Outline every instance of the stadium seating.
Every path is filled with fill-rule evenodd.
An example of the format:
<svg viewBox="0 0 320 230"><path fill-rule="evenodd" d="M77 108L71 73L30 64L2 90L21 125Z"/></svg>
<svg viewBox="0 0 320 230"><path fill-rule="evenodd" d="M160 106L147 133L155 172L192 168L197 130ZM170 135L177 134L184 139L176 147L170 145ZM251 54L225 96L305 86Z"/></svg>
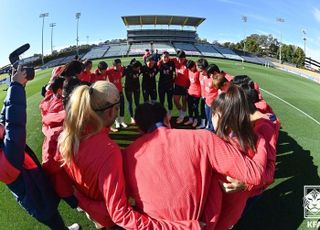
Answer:
<svg viewBox="0 0 320 230"><path fill-rule="evenodd" d="M203 56L209 57L213 57L224 58L224 56L220 53L210 44L195 44L196 48L201 52Z"/></svg>
<svg viewBox="0 0 320 230"><path fill-rule="evenodd" d="M173 43L173 44L177 51L178 50L184 50L187 56L188 55L193 55L198 56L202 54L196 49L196 48L193 44L189 43Z"/></svg>
<svg viewBox="0 0 320 230"><path fill-rule="evenodd" d="M151 49L151 44L149 43L138 43L136 44L132 44L129 51L128 55L142 55L144 54L146 49L152 50Z"/></svg>
<svg viewBox="0 0 320 230"><path fill-rule="evenodd" d="M153 50L156 50L157 49L159 54L160 54L164 51L166 51L170 53L171 54L176 54L176 52L174 48L171 44L167 43L154 43L153 46Z"/></svg>
<svg viewBox="0 0 320 230"><path fill-rule="evenodd" d="M82 59L95 59L102 58L106 52L109 48L111 46L107 45L103 45L103 46L96 47L92 49L86 54L84 56Z"/></svg>
<svg viewBox="0 0 320 230"><path fill-rule="evenodd" d="M115 45L110 45L110 47L104 55L103 57L113 57L126 56L128 52L129 48L129 45L125 44L113 44Z"/></svg>
<svg viewBox="0 0 320 230"><path fill-rule="evenodd" d="M241 60L243 60L243 58L241 57L232 50L228 48L221 47L216 45L212 45L215 49L228 59Z"/></svg>

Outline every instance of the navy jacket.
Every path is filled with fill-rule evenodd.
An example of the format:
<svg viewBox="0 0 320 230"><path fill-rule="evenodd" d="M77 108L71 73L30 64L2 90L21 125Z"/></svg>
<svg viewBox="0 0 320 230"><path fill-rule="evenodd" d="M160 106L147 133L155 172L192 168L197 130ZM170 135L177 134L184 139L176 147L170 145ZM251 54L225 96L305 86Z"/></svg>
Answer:
<svg viewBox="0 0 320 230"><path fill-rule="evenodd" d="M42 170L40 164L32 150L26 145L26 96L24 87L20 84L16 82L12 82L9 87L1 114L0 120L5 126L5 132L3 141L0 146L7 160L14 168L19 170L20 173L16 180L7 185L15 196L19 204L32 216L41 221L44 221L56 214L59 200L51 186L48 179ZM7 170L5 169L0 167L0 170Z"/></svg>

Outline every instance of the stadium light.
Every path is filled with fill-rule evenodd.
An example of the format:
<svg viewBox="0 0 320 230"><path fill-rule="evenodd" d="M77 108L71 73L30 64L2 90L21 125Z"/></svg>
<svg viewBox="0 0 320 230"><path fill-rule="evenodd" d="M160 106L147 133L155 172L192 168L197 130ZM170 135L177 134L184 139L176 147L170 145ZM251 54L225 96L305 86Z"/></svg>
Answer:
<svg viewBox="0 0 320 230"><path fill-rule="evenodd" d="M248 20L248 17L246 16L242 16L242 20L244 24L244 40L243 53L245 57L246 45L246 24Z"/></svg>
<svg viewBox="0 0 320 230"><path fill-rule="evenodd" d="M87 42L88 45L89 43L89 35L86 36Z"/></svg>
<svg viewBox="0 0 320 230"><path fill-rule="evenodd" d="M79 12L75 14L77 22L77 25L76 34L77 32L76 36L77 48L77 55L79 55L79 50L78 45L79 41L78 30L79 23L79 19L81 15L81 13Z"/></svg>
<svg viewBox="0 0 320 230"><path fill-rule="evenodd" d="M53 52L53 27L57 26L56 25L56 23L50 23L49 25L51 28L51 55Z"/></svg>
<svg viewBox="0 0 320 230"><path fill-rule="evenodd" d="M281 65L282 61L282 54L281 50L282 46L282 32L280 27L280 46L279 50L280 49L279 58L279 62ZM286 21L282 18L278 17L277 19L276 17L276 21L280 23L280 24L285 22Z"/></svg>
<svg viewBox="0 0 320 230"><path fill-rule="evenodd" d="M305 57L307 57L306 48L306 40L307 42L306 34L307 34L305 29L303 29L302 32L304 36L303 38L304 42L304 49Z"/></svg>
<svg viewBox="0 0 320 230"><path fill-rule="evenodd" d="M40 19L41 17L43 21L42 22L42 65L44 65L44 60L43 55L44 57L43 52L43 40L44 26L44 18L49 16L49 13L43 13L39 15Z"/></svg>

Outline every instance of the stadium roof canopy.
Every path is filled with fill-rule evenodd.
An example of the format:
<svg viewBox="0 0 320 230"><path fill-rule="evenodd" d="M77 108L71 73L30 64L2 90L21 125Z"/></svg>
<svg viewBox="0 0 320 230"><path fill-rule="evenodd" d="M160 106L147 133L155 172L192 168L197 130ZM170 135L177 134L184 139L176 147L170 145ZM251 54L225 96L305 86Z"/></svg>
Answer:
<svg viewBox="0 0 320 230"><path fill-rule="evenodd" d="M169 25L186 26L190 26L197 27L206 19L204 18L197 17L181 16L159 15L142 15L140 16L122 16L123 21L126 26L130 26L157 25L166 25L171 26Z"/></svg>

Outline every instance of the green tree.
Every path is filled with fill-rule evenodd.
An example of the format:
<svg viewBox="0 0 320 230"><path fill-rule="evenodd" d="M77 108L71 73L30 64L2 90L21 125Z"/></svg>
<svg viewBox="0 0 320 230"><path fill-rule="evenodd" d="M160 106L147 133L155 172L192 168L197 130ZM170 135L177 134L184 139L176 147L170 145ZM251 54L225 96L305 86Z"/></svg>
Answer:
<svg viewBox="0 0 320 230"><path fill-rule="evenodd" d="M295 51L293 55L293 63L296 64L296 67L300 68L304 66L305 56L305 54L303 50L299 47L298 46L295 50Z"/></svg>

